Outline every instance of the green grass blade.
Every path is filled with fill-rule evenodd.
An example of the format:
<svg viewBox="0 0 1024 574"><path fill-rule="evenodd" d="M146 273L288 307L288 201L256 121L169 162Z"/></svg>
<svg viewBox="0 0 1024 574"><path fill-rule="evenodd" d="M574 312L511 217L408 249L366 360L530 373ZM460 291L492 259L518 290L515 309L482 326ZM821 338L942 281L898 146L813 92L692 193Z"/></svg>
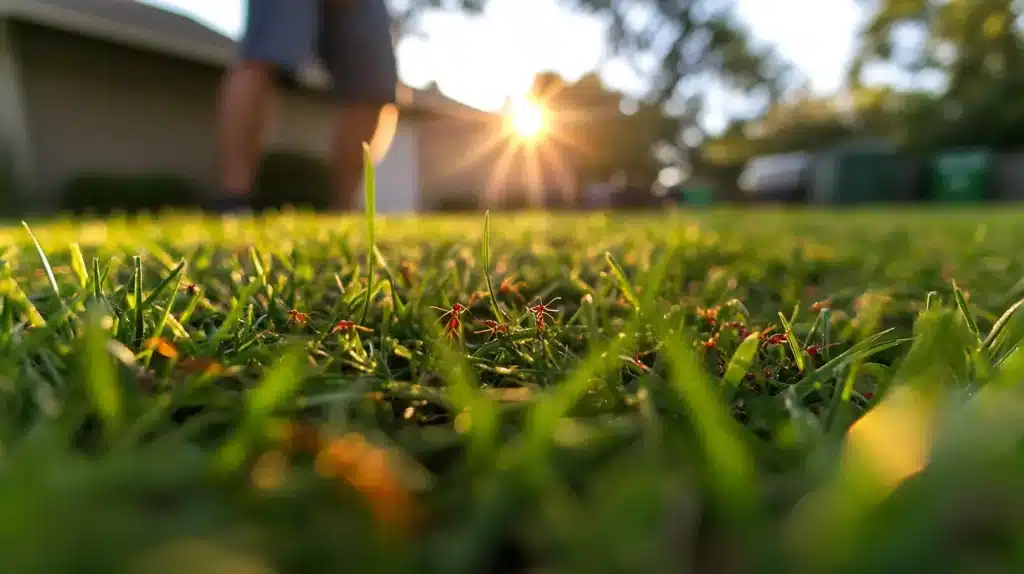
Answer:
<svg viewBox="0 0 1024 574"><path fill-rule="evenodd" d="M135 256L133 259L135 265L134 280L135 310L134 327L135 341L136 345L140 345L144 337L144 314L143 271L141 257Z"/></svg>
<svg viewBox="0 0 1024 574"><path fill-rule="evenodd" d="M248 454L250 444L256 433L265 429L271 415L289 399L295 395L304 379L303 368L307 353L303 345L297 345L284 352L281 358L266 371L257 386L246 395L244 419L241 426L232 438L223 445L217 455L215 463L218 469L223 472L232 472L243 464Z"/></svg>
<svg viewBox="0 0 1024 574"><path fill-rule="evenodd" d="M266 274L263 263L261 259L259 251L254 246L250 246L248 253L250 259L258 276L261 280L266 281Z"/></svg>
<svg viewBox="0 0 1024 574"><path fill-rule="evenodd" d="M894 329L888 329L862 340L846 351L812 372L791 387L785 392L793 394L800 402L809 394L830 378L834 376L843 368L850 365L853 361L867 358L884 350L913 341L908 338L885 341L883 340L893 333Z"/></svg>
<svg viewBox="0 0 1024 574"><path fill-rule="evenodd" d="M45 252L32 231L26 222L22 221L22 225L29 236L39 256L50 284L51 288L63 307L65 304L61 295L58 283L53 272L51 265Z"/></svg>
<svg viewBox="0 0 1024 574"><path fill-rule="evenodd" d="M390 267L387 261L375 245L373 249L377 260L377 263L383 271L388 282L390 293L395 305L395 309L400 317L405 317L407 312L407 307L400 294L397 285Z"/></svg>
<svg viewBox="0 0 1024 574"><path fill-rule="evenodd" d="M983 347L991 351L997 339L1013 316L1024 304L1024 299L1019 300L1005 311L996 322L983 342Z"/></svg>
<svg viewBox="0 0 1024 574"><path fill-rule="evenodd" d="M164 278L161 282L142 303L141 308L149 308L164 291L170 286L171 282L177 280L178 287L180 287L181 281L181 273L184 269L186 265L186 261L182 259L167 277Z"/></svg>
<svg viewBox="0 0 1024 574"><path fill-rule="evenodd" d="M720 504L734 513L736 518L752 515L758 503L757 496L759 489L756 483L752 455L745 445L738 425L731 417L715 392L693 354L683 343L677 334L671 334L663 323L659 330L669 368L669 383L672 390L679 396L692 420L704 452L704 458L712 475L712 486L715 490Z"/></svg>
<svg viewBox="0 0 1024 574"><path fill-rule="evenodd" d="M7 277L0 280L0 295L6 296L5 305L5 313L9 304L15 305L22 310L31 326L36 327L42 327L46 325L46 321L15 279Z"/></svg>
<svg viewBox="0 0 1024 574"><path fill-rule="evenodd" d="M426 320L425 326L433 341L432 348L444 368L438 373L448 383L445 394L451 405L457 410L455 422L457 432L468 433L470 442L467 458L471 467L479 469L493 460L496 453L495 444L500 422L497 404L481 391L465 355L458 352L446 339L434 321Z"/></svg>
<svg viewBox="0 0 1024 574"><path fill-rule="evenodd" d="M99 267L99 262L98 258L93 258L92 263L93 298L94 301L101 301L104 297L102 291L103 278L101 275Z"/></svg>
<svg viewBox="0 0 1024 574"><path fill-rule="evenodd" d="M84 380L87 391L95 409L104 421L108 431L116 432L121 424L123 399L112 359L108 354L107 347L109 339L102 324L105 315L99 307L91 306L88 311L84 339L83 359L84 363Z"/></svg>
<svg viewBox="0 0 1024 574"><path fill-rule="evenodd" d="M606 252L605 257L623 295L630 304L638 311L640 307L640 302L638 297L633 288L630 284L624 271L610 252Z"/></svg>
<svg viewBox="0 0 1024 574"><path fill-rule="evenodd" d="M582 396L595 384L595 380L605 375L619 364L617 357L625 351L632 340L634 326L628 325L621 331L622 336L614 337L592 350L582 362L575 367L568 378L558 385L545 398L538 400L531 413L525 432L525 442L532 458L543 457L544 451L553 439L554 434L558 421L567 414Z"/></svg>
<svg viewBox="0 0 1024 574"><path fill-rule="evenodd" d="M490 260L490 210L486 210L484 216L484 227L481 258L483 267L483 273L488 294L491 308L496 320L500 323L504 323L505 319L500 309L496 295L493 288L490 276L491 269Z"/></svg>
<svg viewBox="0 0 1024 574"><path fill-rule="evenodd" d="M842 384L836 384L834 388L825 419L825 425L829 432L835 434L840 430L840 426L844 421L841 414L848 405L851 397L854 384L860 371L860 365L864 358L855 358L850 365L845 378Z"/></svg>
<svg viewBox="0 0 1024 574"><path fill-rule="evenodd" d="M88 272L82 251L78 243L72 243L69 248L71 259L72 268L78 280L80 287L84 289L87 285L89 280Z"/></svg>
<svg viewBox="0 0 1024 574"><path fill-rule="evenodd" d="M822 310L821 314L822 322L822 351L824 359L827 361L831 360L831 310L827 308Z"/></svg>
<svg viewBox="0 0 1024 574"><path fill-rule="evenodd" d="M165 312L164 317L167 324L177 337L184 339L188 339L191 338L188 332L184 327L174 316L175 315L169 313L170 306L168 306L168 312Z"/></svg>
<svg viewBox="0 0 1024 574"><path fill-rule="evenodd" d="M367 238L368 244L366 258L366 297L359 323L364 325L368 317L372 299L372 293L373 289L376 239L376 192L375 169L369 145L364 141L363 146L364 185L364 205L367 230Z"/></svg>
<svg viewBox="0 0 1024 574"><path fill-rule="evenodd" d="M982 342L980 330L974 317L969 309L965 298L962 291L954 280L952 284L955 298L958 308L969 328L978 340L979 344Z"/></svg>
<svg viewBox="0 0 1024 574"><path fill-rule="evenodd" d="M163 332L168 322L172 317L172 310L184 278L184 274L178 274L176 287L171 293L170 299L167 304L167 306L163 311L160 319L154 328L152 337L159 338L163 336ZM149 367L153 355L151 353L146 357L145 368Z"/></svg>
<svg viewBox="0 0 1024 574"><path fill-rule="evenodd" d="M273 314L275 300L273 287L270 282L266 267L263 262L261 252L254 246L250 246L248 252L250 260L261 283L266 295L268 303L268 312Z"/></svg>
<svg viewBox="0 0 1024 574"><path fill-rule="evenodd" d="M793 354L798 367L801 372L805 370L806 364L802 346L798 340L792 328L790 321L779 311L778 315L784 327L788 343Z"/></svg>
<svg viewBox="0 0 1024 574"><path fill-rule="evenodd" d="M655 308L655 304L658 298L661 287L668 272L669 266L676 254L678 248L677 244L673 243L666 247L658 258L651 266L649 271L644 276L642 285L643 291L643 297L639 300L638 309L643 310L651 310Z"/></svg>
<svg viewBox="0 0 1024 574"><path fill-rule="evenodd" d="M730 400L737 389L741 387L747 372L757 352L760 342L760 332L754 332L747 336L734 353L728 365L724 378L726 385L726 399Z"/></svg>
<svg viewBox="0 0 1024 574"><path fill-rule="evenodd" d="M1019 345L1010 351L1000 365L994 378L992 384L996 386L1010 387L1024 384L1024 345Z"/></svg>
<svg viewBox="0 0 1024 574"><path fill-rule="evenodd" d="M296 346L283 354L282 358L275 363L266 373L259 383L246 397L246 413L250 420L261 420L272 414L274 410L295 393L299 388L303 379L302 371L306 353L305 348L301 346Z"/></svg>
<svg viewBox="0 0 1024 574"><path fill-rule="evenodd" d="M257 278L253 278L250 282L242 291L221 325L214 334L210 342L215 345L228 337L237 326L236 324L247 307L249 300L263 284Z"/></svg>

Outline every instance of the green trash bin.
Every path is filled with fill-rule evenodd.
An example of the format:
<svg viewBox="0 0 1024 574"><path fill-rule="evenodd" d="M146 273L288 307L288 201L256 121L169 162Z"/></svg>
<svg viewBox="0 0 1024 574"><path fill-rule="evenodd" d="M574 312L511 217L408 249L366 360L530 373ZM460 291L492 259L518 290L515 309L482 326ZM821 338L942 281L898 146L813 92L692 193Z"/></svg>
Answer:
<svg viewBox="0 0 1024 574"><path fill-rule="evenodd" d="M712 186L708 185L678 185L670 188L667 191L666 197L678 205L683 205L700 206L713 204L714 198L714 191Z"/></svg>
<svg viewBox="0 0 1024 574"><path fill-rule="evenodd" d="M825 205L846 205L882 203L896 200L899 195L897 191L900 158L896 152L888 148L880 147L864 147L839 149L819 154L814 164L810 184L810 199L815 203Z"/></svg>
<svg viewBox="0 0 1024 574"><path fill-rule="evenodd" d="M683 192L684 202L690 205L698 205L702 206L711 205L714 201L714 192L712 187L708 186L697 186L688 188Z"/></svg>
<svg viewBox="0 0 1024 574"><path fill-rule="evenodd" d="M979 202L987 199L993 164L993 154L985 150L967 150L939 154L934 158L933 171L932 199L942 202Z"/></svg>

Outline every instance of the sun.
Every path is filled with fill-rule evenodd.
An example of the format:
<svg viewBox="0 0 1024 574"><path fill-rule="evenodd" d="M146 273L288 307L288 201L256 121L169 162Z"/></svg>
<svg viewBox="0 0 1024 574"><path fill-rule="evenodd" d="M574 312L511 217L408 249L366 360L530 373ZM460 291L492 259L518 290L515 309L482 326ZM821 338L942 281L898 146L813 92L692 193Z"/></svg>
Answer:
<svg viewBox="0 0 1024 574"><path fill-rule="evenodd" d="M545 130L546 124L545 111L542 106L529 100L524 100L513 103L508 114L509 121L513 131L520 137L526 139L536 139L542 135Z"/></svg>

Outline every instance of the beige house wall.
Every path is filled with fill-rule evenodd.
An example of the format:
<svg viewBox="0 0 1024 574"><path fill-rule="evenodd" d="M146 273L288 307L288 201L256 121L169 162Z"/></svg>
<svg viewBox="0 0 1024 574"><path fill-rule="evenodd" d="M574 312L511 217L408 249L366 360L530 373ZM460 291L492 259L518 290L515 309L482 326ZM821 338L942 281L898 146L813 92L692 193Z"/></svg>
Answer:
<svg viewBox="0 0 1024 574"><path fill-rule="evenodd" d="M51 206L62 183L82 171L117 173L162 172L184 175L212 188L216 183L216 90L225 65L231 61L235 43L194 24L166 18L166 14L134 14L134 22L122 22L72 1L0 0L0 145L6 146L34 203ZM452 101L437 92L399 88L400 118L395 138L378 168L378 204L382 212L437 208L445 195L481 194L483 205L499 205L510 198L547 195L560 196L574 186L556 152L531 153L524 147L509 155L510 143L499 115L481 112ZM303 75L304 88L282 91L268 132L269 146L325 156L329 149L334 110L321 73L314 69Z"/></svg>
<svg viewBox="0 0 1024 574"><path fill-rule="evenodd" d="M59 186L69 177L85 170L112 173L173 173L193 178L200 183L212 185L216 174L216 152L214 136L215 102L212 97L219 77L216 69L30 25L16 25L15 33L22 65L22 79L28 128L32 145L35 190L40 201L52 201Z"/></svg>
<svg viewBox="0 0 1024 574"><path fill-rule="evenodd" d="M213 189L217 181L216 148L216 93L222 70L216 67L27 24L14 24L13 39L18 50L27 132L31 135L32 169L36 201L51 202L63 181L85 170L109 173L170 173L185 176ZM268 126L268 147L328 157L335 108L328 93L293 89L280 92ZM402 173L419 169L415 156L419 145L396 141L401 138L419 139L416 116L402 117L395 141L378 167L378 189L389 194L381 211L414 209L421 202L418 196L418 173Z"/></svg>
<svg viewBox="0 0 1024 574"><path fill-rule="evenodd" d="M26 121L24 93L22 89L22 68L18 53L12 25L6 21L0 19L0 161L5 169L10 169L12 173L1 173L0 177L13 177L15 181L31 180L33 176L32 169L33 165L28 128Z"/></svg>

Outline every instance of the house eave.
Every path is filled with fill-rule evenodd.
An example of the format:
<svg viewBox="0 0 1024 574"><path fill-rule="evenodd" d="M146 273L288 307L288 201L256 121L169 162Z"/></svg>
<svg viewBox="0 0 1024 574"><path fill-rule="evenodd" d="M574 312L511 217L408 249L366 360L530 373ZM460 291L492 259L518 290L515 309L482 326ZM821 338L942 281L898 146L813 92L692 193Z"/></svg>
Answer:
<svg viewBox="0 0 1024 574"><path fill-rule="evenodd" d="M88 14L42 3L20 0L0 0L0 17L80 34L139 49L161 53L214 66L227 66L232 60L234 55L228 50L222 50L215 47L185 44L167 36L151 30L145 30L122 23L114 22Z"/></svg>
<svg viewBox="0 0 1024 574"><path fill-rule="evenodd" d="M0 0L0 20L19 21L73 33L133 48L167 55L218 68L224 68L231 65L236 57L234 46L222 48L215 46L187 43L165 34L119 22L115 22L89 14L30 0ZM431 115L458 116L463 117L489 114L481 110L462 104L438 94L427 94L400 83L396 92L396 103L402 108ZM298 79L302 88L314 91L329 91L330 81L325 71L319 67L310 67L303 70Z"/></svg>

